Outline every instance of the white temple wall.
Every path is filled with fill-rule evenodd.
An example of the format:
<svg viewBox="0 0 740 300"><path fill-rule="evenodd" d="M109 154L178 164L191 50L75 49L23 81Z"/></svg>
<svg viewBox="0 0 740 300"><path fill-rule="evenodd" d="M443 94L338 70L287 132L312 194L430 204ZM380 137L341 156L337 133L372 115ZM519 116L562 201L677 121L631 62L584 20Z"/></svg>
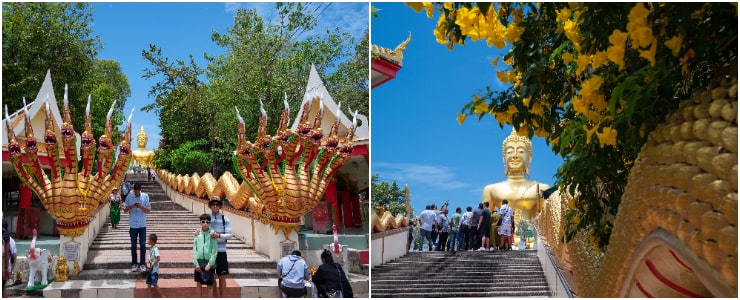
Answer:
<svg viewBox="0 0 740 300"><path fill-rule="evenodd" d="M391 261L407 254L408 227L400 228L373 234L371 242L371 268Z"/></svg>

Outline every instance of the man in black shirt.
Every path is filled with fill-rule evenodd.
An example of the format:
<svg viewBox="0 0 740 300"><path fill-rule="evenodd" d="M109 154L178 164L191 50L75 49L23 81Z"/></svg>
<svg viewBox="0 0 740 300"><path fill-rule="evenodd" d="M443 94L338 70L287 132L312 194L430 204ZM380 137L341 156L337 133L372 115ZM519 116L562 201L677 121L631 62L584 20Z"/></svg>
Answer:
<svg viewBox="0 0 740 300"><path fill-rule="evenodd" d="M474 244L470 246L472 250L476 250L481 246L480 244L481 238L478 224L483 213L483 204L479 202L478 208L473 211L473 216L470 223L470 234L472 235L472 239Z"/></svg>
<svg viewBox="0 0 740 300"><path fill-rule="evenodd" d="M489 246L490 234L490 223L491 213L488 208L489 206L488 202L478 205L481 210L481 217L480 215L477 228L480 236L481 236L481 247L477 250L482 251L488 250Z"/></svg>

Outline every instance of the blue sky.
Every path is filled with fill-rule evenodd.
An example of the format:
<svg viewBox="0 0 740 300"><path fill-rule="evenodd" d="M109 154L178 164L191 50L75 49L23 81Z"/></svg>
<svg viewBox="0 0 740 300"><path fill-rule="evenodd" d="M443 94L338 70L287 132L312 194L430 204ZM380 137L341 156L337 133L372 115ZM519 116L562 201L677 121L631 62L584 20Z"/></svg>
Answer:
<svg viewBox="0 0 740 300"><path fill-rule="evenodd" d="M451 208L473 206L481 202L483 186L505 180L502 157L502 142L511 132L510 125L501 129L490 114L479 121L470 115L462 126L456 120L457 113L472 99L472 95L489 85L495 90L505 86L497 78L491 60L504 52L481 42L469 42L464 46L455 46L455 51L449 51L444 45L436 43L433 33L438 15L429 20L424 13L417 13L402 3L372 3L379 10L379 17L371 19L371 44L393 49L412 33L412 39L404 52L403 67L394 79L373 89L371 93L371 173L380 175L380 181L392 182L395 178L401 187L409 185L412 206L417 216L427 204L435 203L439 205L448 199ZM533 137L533 163L530 169L530 179L553 185L557 169L564 161L551 151L542 138Z"/></svg>
<svg viewBox="0 0 740 300"><path fill-rule="evenodd" d="M156 148L161 137L158 116L152 112L142 112L140 108L154 101L147 94L156 81L155 79L146 80L141 77L145 69L152 66L141 54L151 43L161 48L163 56L173 60L189 61L189 55L193 55L199 66L203 68L207 66L202 54L217 55L227 52L210 41L213 29L224 34L233 24L233 19L238 8L255 9L264 19L272 19L275 3L246 3L188 2L183 3L171 2L150 3L144 2L113 2L109 3L94 3L93 20L91 27L95 34L99 35L104 49L100 51L98 58L115 60L119 62L124 73L128 78L131 90L131 95L124 108L124 115L128 116L132 108L135 108L132 124L132 133L134 140L142 125L149 138L146 149L152 150ZM315 30L306 34L317 34L327 28L339 27L357 37L356 42L368 26L369 6L367 2L333 3L319 16L319 23Z"/></svg>

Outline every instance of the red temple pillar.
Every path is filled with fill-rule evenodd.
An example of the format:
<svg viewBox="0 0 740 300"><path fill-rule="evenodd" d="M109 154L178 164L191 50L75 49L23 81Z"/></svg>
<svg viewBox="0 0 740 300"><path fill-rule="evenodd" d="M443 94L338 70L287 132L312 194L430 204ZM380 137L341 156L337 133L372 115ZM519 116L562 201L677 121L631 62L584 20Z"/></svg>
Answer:
<svg viewBox="0 0 740 300"><path fill-rule="evenodd" d="M31 205L32 193L31 189L26 186L26 185L21 183L20 187L19 198L19 208L29 208Z"/></svg>
<svg viewBox="0 0 740 300"><path fill-rule="evenodd" d="M20 185L18 208L18 216L16 226L16 239L26 239L30 237L35 224L38 223L39 215L39 211L31 209L32 190L22 183Z"/></svg>
<svg viewBox="0 0 740 300"><path fill-rule="evenodd" d="M327 202L331 204L332 218L332 225L337 225L338 230L341 232L340 220L339 219L341 215L339 211L338 200L336 186L336 184L333 179L327 186L325 194L325 198Z"/></svg>

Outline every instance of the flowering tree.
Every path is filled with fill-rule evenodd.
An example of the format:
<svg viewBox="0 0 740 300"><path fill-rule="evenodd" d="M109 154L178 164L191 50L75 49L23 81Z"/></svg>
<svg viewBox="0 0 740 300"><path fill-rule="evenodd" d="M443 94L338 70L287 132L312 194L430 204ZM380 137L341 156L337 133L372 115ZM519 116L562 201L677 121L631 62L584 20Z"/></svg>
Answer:
<svg viewBox="0 0 740 300"><path fill-rule="evenodd" d="M491 113L502 128L504 123L512 125L522 135L544 137L554 152L566 159L558 171L556 185L577 196L571 204L564 238L569 241L580 229L591 229L593 243L603 249L608 243L612 225L631 167L650 132L692 92L706 86L710 80L730 72L736 74L737 36L737 3L540 3L406 3L417 12L425 10L428 17L440 14L434 33L437 41L452 50L456 45L463 46L468 41L484 41L490 46L509 49L508 54L491 60L499 81L510 84L505 90L492 90L490 86L474 95L457 116L462 125L468 115L480 119Z"/></svg>

